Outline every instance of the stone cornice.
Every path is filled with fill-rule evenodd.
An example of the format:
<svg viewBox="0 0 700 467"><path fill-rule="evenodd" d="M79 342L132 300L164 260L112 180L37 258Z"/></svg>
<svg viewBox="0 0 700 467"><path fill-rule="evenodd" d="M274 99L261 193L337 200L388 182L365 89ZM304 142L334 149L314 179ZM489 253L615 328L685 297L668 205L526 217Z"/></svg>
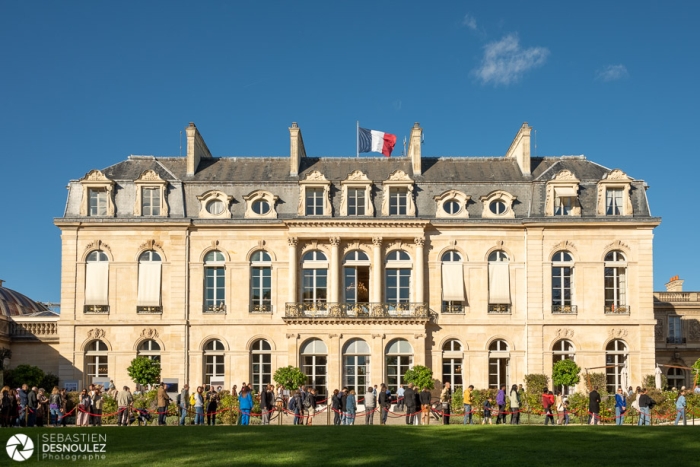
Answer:
<svg viewBox="0 0 700 467"><path fill-rule="evenodd" d="M397 219L362 219L356 218L350 219L332 218L326 219L303 219L285 220L284 223L289 227L357 227L362 228L383 227L424 228L431 223L429 220Z"/></svg>

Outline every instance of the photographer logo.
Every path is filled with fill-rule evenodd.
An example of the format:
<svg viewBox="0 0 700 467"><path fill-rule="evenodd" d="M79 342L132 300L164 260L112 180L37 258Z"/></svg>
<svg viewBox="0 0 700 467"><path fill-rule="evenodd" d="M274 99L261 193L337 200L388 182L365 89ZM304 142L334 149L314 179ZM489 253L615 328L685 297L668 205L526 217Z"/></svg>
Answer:
<svg viewBox="0 0 700 467"><path fill-rule="evenodd" d="M28 459L34 454L34 443L27 435L21 434L16 434L9 438L6 444L6 450L9 457L14 460L20 462Z"/></svg>

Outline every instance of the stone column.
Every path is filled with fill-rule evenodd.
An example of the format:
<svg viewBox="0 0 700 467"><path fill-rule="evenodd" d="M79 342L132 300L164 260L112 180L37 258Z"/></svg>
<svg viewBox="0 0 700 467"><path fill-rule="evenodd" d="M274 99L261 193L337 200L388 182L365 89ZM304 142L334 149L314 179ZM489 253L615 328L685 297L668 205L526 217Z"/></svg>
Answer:
<svg viewBox="0 0 700 467"><path fill-rule="evenodd" d="M373 237L372 240L373 244L372 277L372 284L370 296L370 302L381 302L382 300L382 237Z"/></svg>
<svg viewBox="0 0 700 467"><path fill-rule="evenodd" d="M339 247L340 239L337 237L330 237L329 241L331 245L331 250L328 279L329 284L329 294L328 301L331 303L337 303L339 300Z"/></svg>
<svg viewBox="0 0 700 467"><path fill-rule="evenodd" d="M424 245L425 237L417 237L413 239L416 246L415 251L415 260L414 264L415 282L414 288L415 292L414 299L415 302L424 302Z"/></svg>
<svg viewBox="0 0 700 467"><path fill-rule="evenodd" d="M288 302L298 302L297 293L297 248L298 238L294 237L289 237L287 238L289 249L289 274L288 297Z"/></svg>

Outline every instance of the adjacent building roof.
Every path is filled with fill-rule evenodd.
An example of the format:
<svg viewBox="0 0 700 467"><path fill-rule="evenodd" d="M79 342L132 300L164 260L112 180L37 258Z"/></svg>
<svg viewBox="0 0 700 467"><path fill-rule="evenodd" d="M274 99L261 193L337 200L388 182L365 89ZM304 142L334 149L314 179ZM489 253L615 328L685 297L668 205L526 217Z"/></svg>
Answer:
<svg viewBox="0 0 700 467"><path fill-rule="evenodd" d="M36 317L57 316L57 314L51 311L43 305L31 299L20 293L5 287L0 287L0 314L7 317L26 316Z"/></svg>

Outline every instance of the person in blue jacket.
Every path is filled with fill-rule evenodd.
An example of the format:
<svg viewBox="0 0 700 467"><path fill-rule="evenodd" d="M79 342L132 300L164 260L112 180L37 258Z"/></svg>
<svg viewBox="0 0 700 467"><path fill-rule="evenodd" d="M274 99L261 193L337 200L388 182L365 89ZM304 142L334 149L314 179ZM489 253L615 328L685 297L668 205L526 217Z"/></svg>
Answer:
<svg viewBox="0 0 700 467"><path fill-rule="evenodd" d="M622 387L618 387L617 392L615 396L615 407L616 425L623 425L624 417L626 410L626 398L624 393Z"/></svg>
<svg viewBox="0 0 700 467"><path fill-rule="evenodd" d="M355 393L354 389L351 389L347 397L346 402L346 425L354 425L357 406L356 400Z"/></svg>
<svg viewBox="0 0 700 467"><path fill-rule="evenodd" d="M675 425L678 425L681 417L683 421L683 425L687 425L685 414L686 404L685 390L681 390L677 399L676 400L676 408L677 412L675 420Z"/></svg>
<svg viewBox="0 0 700 467"><path fill-rule="evenodd" d="M253 407L253 401L251 393L245 385L239 393L239 409L241 413L241 425L249 425L249 420L251 411Z"/></svg>

